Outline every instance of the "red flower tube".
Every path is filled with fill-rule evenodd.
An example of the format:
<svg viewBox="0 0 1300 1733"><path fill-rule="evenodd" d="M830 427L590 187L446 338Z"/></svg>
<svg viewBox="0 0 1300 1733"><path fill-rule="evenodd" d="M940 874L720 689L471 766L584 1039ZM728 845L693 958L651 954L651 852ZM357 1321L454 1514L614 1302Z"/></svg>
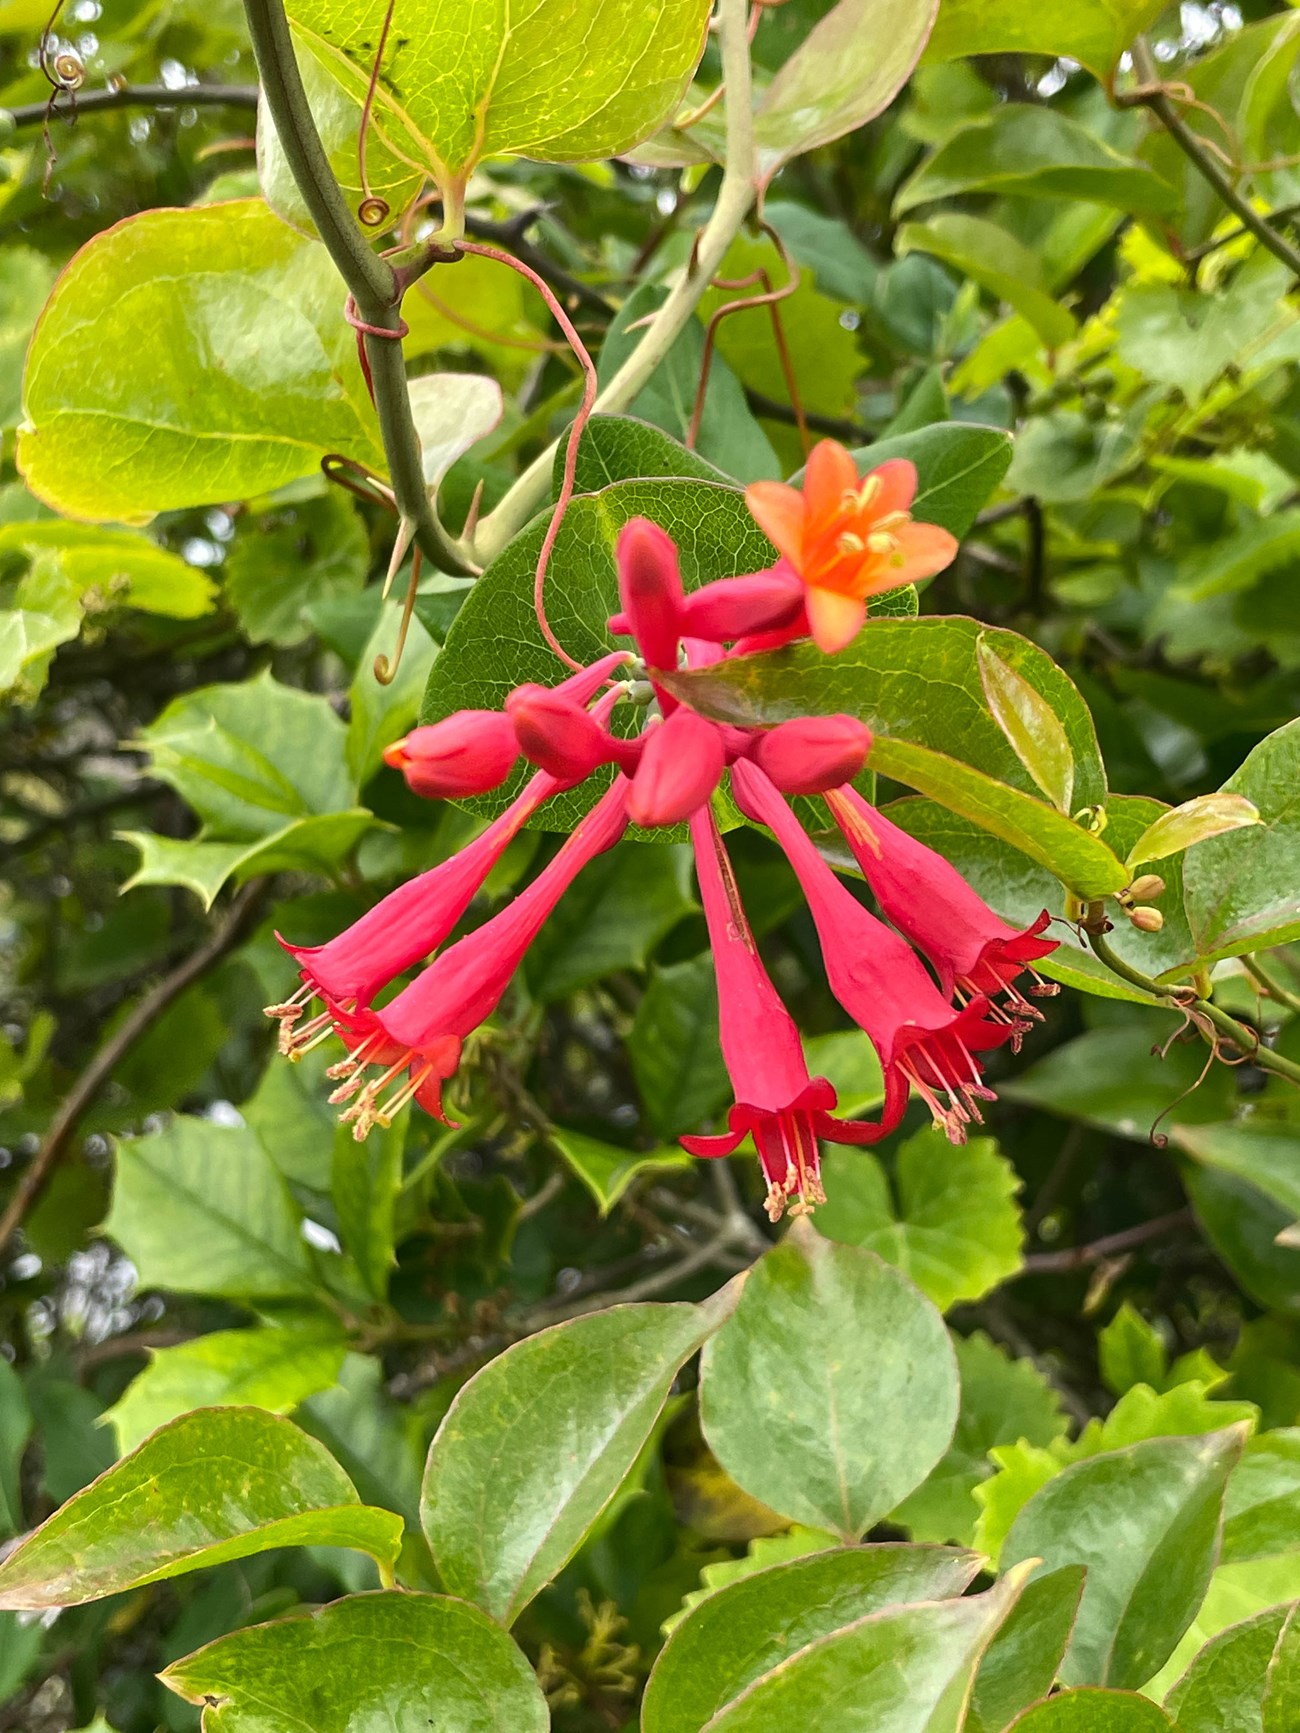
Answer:
<svg viewBox="0 0 1300 1733"><path fill-rule="evenodd" d="M950 862L900 829L850 787L826 793L826 801L887 918L933 962L945 994L959 993L965 998L1003 994L1013 1028L1013 1044L1017 1046L1028 1025L1022 1020L1042 1017L1013 984L1027 968L1037 984L1030 990L1039 996L1056 994L1057 984L1041 981L1030 965L1057 949L1056 942L1039 937L1051 919L1046 909L1028 928L1018 931L1001 920L983 901Z"/></svg>
<svg viewBox="0 0 1300 1733"><path fill-rule="evenodd" d="M742 906L729 858L711 811L702 805L690 819L698 875L718 984L721 1046L736 1100L728 1116L729 1133L717 1136L686 1136L680 1140L689 1153L708 1158L729 1155L749 1132L753 1135L768 1188L765 1208L773 1222L780 1218L788 1198L798 1197L790 1213L805 1213L824 1198L820 1175L818 1138L854 1146L878 1141L893 1125L835 1119L836 1092L826 1078L810 1078L798 1031L766 972Z"/></svg>
<svg viewBox="0 0 1300 1733"><path fill-rule="evenodd" d="M777 790L758 767L741 759L732 769L732 789L743 812L772 829L797 874L813 915L831 988L843 1008L869 1035L881 1061L886 1083L885 1121L895 1124L911 1087L916 1089L952 1142L963 1142L971 1119L981 1119L977 1102L993 1096L983 1083L974 1053L999 1046L1011 1037L1011 1027L987 1020L988 1001L980 995L959 1010L947 1003L906 941L867 911L825 863Z"/></svg>

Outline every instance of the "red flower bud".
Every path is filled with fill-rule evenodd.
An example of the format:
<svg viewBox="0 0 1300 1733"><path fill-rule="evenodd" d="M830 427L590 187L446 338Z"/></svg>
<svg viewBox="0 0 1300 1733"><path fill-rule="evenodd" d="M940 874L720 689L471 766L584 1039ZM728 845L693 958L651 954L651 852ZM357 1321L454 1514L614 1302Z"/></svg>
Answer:
<svg viewBox="0 0 1300 1733"><path fill-rule="evenodd" d="M777 788L789 795L817 795L851 782L863 769L873 741L869 730L858 719L845 715L798 717L760 734L750 755Z"/></svg>
<svg viewBox="0 0 1300 1733"><path fill-rule="evenodd" d="M501 712L462 710L435 724L418 727L385 749L384 762L403 773L413 793L429 799L455 799L481 794L494 789L506 779L520 754L511 720Z"/></svg>
<svg viewBox="0 0 1300 1733"><path fill-rule="evenodd" d="M547 771L565 786L576 785L602 765L615 761L631 769L639 758L638 742L620 740L608 734L583 706L562 692L529 683L516 689L506 700L506 709L519 747L530 761Z"/></svg>
<svg viewBox="0 0 1300 1733"><path fill-rule="evenodd" d="M684 707L674 711L663 724L642 736L644 746L626 805L633 822L643 829L682 821L707 801L718 783L725 765L724 739L718 727Z"/></svg>
<svg viewBox="0 0 1300 1733"><path fill-rule="evenodd" d="M683 604L683 591L675 546L666 532L645 518L632 518L620 532L616 552L620 595L626 620L649 669L675 670Z"/></svg>
<svg viewBox="0 0 1300 1733"><path fill-rule="evenodd" d="M803 610L806 589L794 569L781 563L770 570L709 583L686 597L682 612L682 634L717 642L727 642L789 626Z"/></svg>

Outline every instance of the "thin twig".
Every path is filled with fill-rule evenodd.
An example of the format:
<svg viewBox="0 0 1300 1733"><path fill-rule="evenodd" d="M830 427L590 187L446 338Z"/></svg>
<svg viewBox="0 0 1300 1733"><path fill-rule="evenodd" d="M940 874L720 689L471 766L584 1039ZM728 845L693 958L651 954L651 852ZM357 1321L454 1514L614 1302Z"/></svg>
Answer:
<svg viewBox="0 0 1300 1733"><path fill-rule="evenodd" d="M1081 1246L1027 1255L1017 1276L1076 1272L1137 1249L1155 1240L1180 1232L1194 1223L1193 1210L1185 1206L1178 1210Z"/></svg>
<svg viewBox="0 0 1300 1733"><path fill-rule="evenodd" d="M1257 957L1247 955L1238 959L1246 972L1257 984L1268 998L1293 1011L1300 1012L1300 995L1277 979Z"/></svg>
<svg viewBox="0 0 1300 1733"><path fill-rule="evenodd" d="M222 107L256 110L259 91L255 85L200 85L174 89L161 85L131 85L90 91L78 90L67 107L55 107L52 112L47 101L21 105L0 112L0 129L7 130L45 124L46 118L65 119L70 123L85 114L135 107L153 108Z"/></svg>
<svg viewBox="0 0 1300 1733"><path fill-rule="evenodd" d="M223 921L205 941L139 1001L109 1039L99 1049L55 1112L42 1145L21 1177L0 1221L0 1252L4 1249L59 1161L82 1115L125 1055L184 991L240 943L264 896L266 880L254 878L236 894Z"/></svg>
<svg viewBox="0 0 1300 1733"><path fill-rule="evenodd" d="M1180 262L1185 265L1194 265L1221 248L1230 244L1249 232L1244 224L1240 224L1193 248L1187 249L1180 254ZM1266 215L1270 223L1286 221L1300 214L1300 201L1276 207Z"/></svg>

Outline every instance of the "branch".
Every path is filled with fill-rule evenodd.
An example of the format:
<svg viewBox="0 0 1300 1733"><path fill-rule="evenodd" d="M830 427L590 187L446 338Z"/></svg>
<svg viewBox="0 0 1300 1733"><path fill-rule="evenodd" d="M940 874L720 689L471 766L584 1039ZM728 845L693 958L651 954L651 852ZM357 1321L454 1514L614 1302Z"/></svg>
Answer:
<svg viewBox="0 0 1300 1733"><path fill-rule="evenodd" d="M352 298L361 322L389 336L368 331L362 337L397 509L402 518L414 526L415 538L425 556L442 569L464 573L468 568L464 557L436 518L424 480L421 448L412 413L401 341L400 303L413 273L398 271L374 251L356 222L329 163L303 85L282 0L245 0L245 9L265 100L299 193Z"/></svg>
<svg viewBox="0 0 1300 1733"><path fill-rule="evenodd" d="M1239 959L1245 971L1262 990L1264 994L1280 1005L1294 1012L1300 1012L1300 995L1271 974L1267 966L1256 956L1247 955Z"/></svg>
<svg viewBox="0 0 1300 1733"><path fill-rule="evenodd" d="M1139 35L1132 47L1133 66L1142 84L1119 99L1121 106L1146 106L1156 115L1175 142L1224 203L1237 215L1242 225L1296 275L1300 278L1300 253L1258 213L1194 131L1186 123L1171 102L1145 38Z"/></svg>
<svg viewBox="0 0 1300 1733"><path fill-rule="evenodd" d="M748 36L748 0L719 0L718 12L723 81L726 87L726 164L715 207L699 237L689 265L651 321L640 343L595 400L594 413L614 412L627 407L660 366L691 317L754 203L756 186L751 73ZM497 507L481 521L473 542L475 556L486 563L522 528L546 496L556 447L551 444L518 479Z"/></svg>
<svg viewBox="0 0 1300 1733"><path fill-rule="evenodd" d="M170 1006L185 991L240 942L263 897L266 881L254 878L234 897L224 920L200 946L140 1000L110 1038L100 1047L56 1112L42 1144L18 1184L0 1220L0 1252L5 1247L50 1176L81 1117L124 1056Z"/></svg>
<svg viewBox="0 0 1300 1733"><path fill-rule="evenodd" d="M1152 1241L1180 1231L1194 1223L1193 1211L1186 1207L1078 1247L1027 1255L1017 1276L1074 1272L1093 1266L1110 1258L1135 1250Z"/></svg>
<svg viewBox="0 0 1300 1733"><path fill-rule="evenodd" d="M43 125L50 119L66 119L70 124L84 114L134 107L160 108L207 107L227 107L256 110L259 93L255 85L201 85L173 89L162 85L125 85L98 90L75 92L69 104L52 106L49 100L0 110L0 137L7 131L34 125Z"/></svg>
<svg viewBox="0 0 1300 1733"><path fill-rule="evenodd" d="M1173 1008L1183 1010L1203 1035L1202 1023L1207 1023L1235 1046L1258 1068L1274 1073L1300 1086L1300 1065L1264 1045L1258 1033L1233 1018L1210 1001L1199 997L1190 988L1162 984L1129 964L1116 953L1102 934L1089 934L1093 950L1112 972L1151 995L1168 1001Z"/></svg>

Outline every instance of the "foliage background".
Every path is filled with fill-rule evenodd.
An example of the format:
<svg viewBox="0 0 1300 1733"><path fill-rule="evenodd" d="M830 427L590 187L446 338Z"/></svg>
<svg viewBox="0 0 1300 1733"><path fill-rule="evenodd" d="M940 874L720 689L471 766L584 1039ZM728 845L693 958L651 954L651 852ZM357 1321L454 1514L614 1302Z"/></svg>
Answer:
<svg viewBox="0 0 1300 1733"><path fill-rule="evenodd" d="M627 842L583 875L466 1069L451 1134L416 1114L359 1147L333 1129L315 1056L296 1071L271 1058L261 1007L288 984L274 931L321 939L473 833L471 814L414 800L379 755L409 725L466 585L427 579L399 681L380 690L369 669L395 630L379 592L391 523L316 476L200 509L162 509L143 534L56 519L15 471L23 363L37 314L77 247L129 215L162 207L210 206L215 247L264 223L253 160L251 107L156 104L17 125L0 142L1 679L8 693L0 745L2 1207L55 1129L61 1155L4 1253L0 1290L0 1536L23 1533L168 1418L220 1401L290 1413L341 1460L365 1499L406 1519L405 1581L433 1583L417 1520L423 1455L460 1384L511 1340L617 1297L702 1298L763 1249L757 1173L741 1160L704 1170L673 1144L727 1103L703 925L684 849ZM1300 670L1300 333L1289 270L1240 229L1145 109L1110 104L1081 24L1102 8L1037 6L1021 50L965 56L967 6L944 4L932 52L886 114L782 170L766 211L800 268L782 318L809 422L854 446L968 424L1015 433L1012 465L921 611L966 614L1032 638L1065 668L1092 710L1112 790L1112 837L1228 780L1269 735L1248 790L1269 813L1268 881L1242 887L1230 838L1199 844L1185 902L1176 862L1161 936L1125 935L1127 956L1150 974L1218 951L1265 951L1272 994L1231 955L1214 970L1214 998L1300 1060L1295 850ZM998 1058L988 1134L951 1151L916 1121L879 1153L834 1152L819 1230L896 1263L948 1315L965 1390L956 1439L937 1471L873 1532L996 1549L1027 1496L1076 1456L1250 1422L1289 1464L1300 1424L1300 1111L1294 1090L1248 1063L1203 1070L1209 1050L1082 953L1021 1056ZM737 1487L703 1442L689 1373L618 1499L515 1629L564 1730L631 1724L664 1620L748 1549L767 1561L819 1544ZM0 1612L0 1728L194 1728L199 1711L155 1682L159 1669L219 1634L375 1581L360 1555L319 1547L260 1555L37 1622ZM717 176L617 162L552 167L494 159L470 188L480 231L513 241L557 285L606 372L689 248ZM506 391L502 426L450 469L441 507L458 524L481 480L487 509L572 415L580 380L540 303L499 267L467 259L408 298L413 369L491 373ZM1163 76L1191 87L1188 122L1280 223L1300 205L1299 16L1284 6L1142 8ZM239 9L184 0L70 0L56 28L96 84L251 84L254 72ZM844 1102L874 1105L879 1072L831 1000L792 876L764 837L734 838L744 893L777 979ZM789 473L803 457L771 323L755 310L722 325L698 451L733 479ZM147 402L151 341L191 316L163 291L122 313L110 273L93 335L50 321L26 402ZM1224 1553L1182 1661L1224 1624L1300 1596L1300 1477L1282 1467L1272 1527ZM1058 887L1021 857L927 806L913 817L1008 914L1061 907ZM318 382L267 378L272 446L325 440L374 457L374 431L341 400L321 433ZM0 103L20 116L49 89L35 60L45 9L0 5ZM696 323L632 408L678 440L686 434L704 327ZM284 231L276 284L330 309L337 372L350 365L329 267ZM791 0L759 24L755 63L772 69L829 5ZM66 497L102 486L113 426L57 448ZM554 845L528 831L489 882L495 907ZM98 1052L137 1020L72 1125L58 1117ZM746 233L727 256L728 275L783 268L771 241ZM235 353L249 313L228 286L208 333ZM177 262L163 232L132 252L141 279Z"/></svg>

